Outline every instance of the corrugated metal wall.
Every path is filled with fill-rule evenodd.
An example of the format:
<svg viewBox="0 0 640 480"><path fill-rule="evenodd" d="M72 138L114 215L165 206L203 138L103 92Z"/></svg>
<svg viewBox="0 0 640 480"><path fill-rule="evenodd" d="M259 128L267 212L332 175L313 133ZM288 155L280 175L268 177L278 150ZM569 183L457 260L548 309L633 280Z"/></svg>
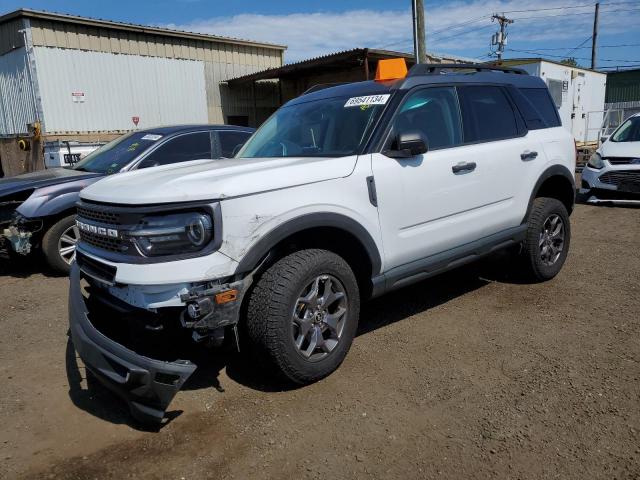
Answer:
<svg viewBox="0 0 640 480"><path fill-rule="evenodd" d="M138 32L129 30L36 19L31 19L31 26L33 46L41 46L98 51L105 53L113 53L196 60L239 65L252 65L264 69L282 66L282 48L266 46L247 41L228 39L213 39L209 40Z"/></svg>
<svg viewBox="0 0 640 480"><path fill-rule="evenodd" d="M0 24L0 55L7 53L19 48L24 47L24 35L19 31L23 28L23 21L20 19L16 19Z"/></svg>
<svg viewBox="0 0 640 480"><path fill-rule="evenodd" d="M257 118L253 118L254 98L254 93L251 86L230 89L226 84L220 84L226 80L262 70L259 66L227 63L214 63L206 62L205 67L205 78L209 119L210 123L226 123L227 117L231 115L243 115L248 117L251 125L257 126L269 116L279 105L279 95L277 83L273 82L257 82L255 89L255 103Z"/></svg>
<svg viewBox="0 0 640 480"><path fill-rule="evenodd" d="M34 49L44 114L44 122L47 134L77 132L121 131L136 128L131 117L139 117L138 128L184 123L206 123L208 119L205 86L204 63L196 61L134 55L124 55L68 49L36 47ZM73 93L84 93L84 102L74 101Z"/></svg>
<svg viewBox="0 0 640 480"><path fill-rule="evenodd" d="M613 72L608 73L607 77L606 94L606 103L640 101L640 69L636 69L631 71Z"/></svg>
<svg viewBox="0 0 640 480"><path fill-rule="evenodd" d="M24 47L0 56L0 136L5 135L23 134L28 132L27 124L33 123L36 119L32 88L27 63L26 53Z"/></svg>

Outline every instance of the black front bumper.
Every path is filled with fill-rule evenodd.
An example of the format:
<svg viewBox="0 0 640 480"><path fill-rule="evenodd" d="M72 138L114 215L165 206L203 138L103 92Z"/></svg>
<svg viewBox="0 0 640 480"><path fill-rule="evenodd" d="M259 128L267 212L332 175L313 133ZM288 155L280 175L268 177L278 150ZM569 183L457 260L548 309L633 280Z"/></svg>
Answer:
<svg viewBox="0 0 640 480"><path fill-rule="evenodd" d="M126 400L133 417L142 422L149 423L157 423L162 421L166 410L174 396L196 369L197 365L185 360L180 360L171 362L152 359L138 354L105 336L93 326L89 319L89 313L85 303L80 284L80 270L75 262L71 268L69 302L69 323L74 346L85 365L103 384Z"/></svg>

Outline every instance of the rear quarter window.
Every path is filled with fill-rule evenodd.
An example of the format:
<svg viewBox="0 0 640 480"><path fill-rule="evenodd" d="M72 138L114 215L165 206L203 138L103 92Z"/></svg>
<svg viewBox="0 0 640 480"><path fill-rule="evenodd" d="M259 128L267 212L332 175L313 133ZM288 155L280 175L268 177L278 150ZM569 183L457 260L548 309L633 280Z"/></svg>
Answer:
<svg viewBox="0 0 640 480"><path fill-rule="evenodd" d="M529 105L525 105L524 108L530 107L534 109L544 121L545 125L537 128L548 128L560 126L561 124L558 114L558 112L549 92L546 88L521 88L520 91L528 101ZM530 129L534 129L532 126L528 125Z"/></svg>

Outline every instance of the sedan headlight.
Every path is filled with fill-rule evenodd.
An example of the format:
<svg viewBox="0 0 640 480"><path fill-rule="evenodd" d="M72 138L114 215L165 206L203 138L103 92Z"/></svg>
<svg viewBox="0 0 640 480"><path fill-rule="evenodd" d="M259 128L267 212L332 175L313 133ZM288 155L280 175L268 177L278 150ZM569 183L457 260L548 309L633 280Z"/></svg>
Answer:
<svg viewBox="0 0 640 480"><path fill-rule="evenodd" d="M211 241L213 237L213 222L209 215L199 212L188 212L157 216L144 217L136 229L129 231L127 235L137 247L142 254L146 256L175 255L196 252L205 248Z"/></svg>
<svg viewBox="0 0 640 480"><path fill-rule="evenodd" d="M600 154L596 153L594 153L590 158L587 164L590 167L596 169L601 169L604 167L604 163Z"/></svg>

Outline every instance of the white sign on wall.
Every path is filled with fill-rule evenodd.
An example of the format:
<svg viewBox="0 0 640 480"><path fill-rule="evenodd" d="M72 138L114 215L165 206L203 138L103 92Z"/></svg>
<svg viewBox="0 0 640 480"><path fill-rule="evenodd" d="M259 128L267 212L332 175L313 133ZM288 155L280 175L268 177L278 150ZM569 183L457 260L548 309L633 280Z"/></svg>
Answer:
<svg viewBox="0 0 640 480"><path fill-rule="evenodd" d="M74 103L84 103L85 101L86 96L84 92L72 92L72 99Z"/></svg>

